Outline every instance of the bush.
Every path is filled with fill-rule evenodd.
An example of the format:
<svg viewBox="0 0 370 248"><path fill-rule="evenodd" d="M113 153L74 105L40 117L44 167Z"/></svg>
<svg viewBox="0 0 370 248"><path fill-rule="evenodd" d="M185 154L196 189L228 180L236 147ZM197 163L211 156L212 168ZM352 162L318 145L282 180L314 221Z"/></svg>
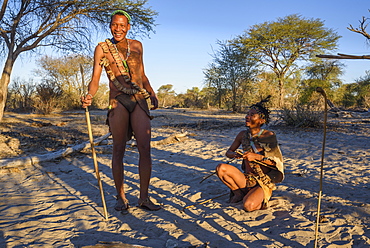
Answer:
<svg viewBox="0 0 370 248"><path fill-rule="evenodd" d="M279 117L287 126L302 127L318 127L322 126L322 121L323 117L322 112L316 108L316 109L311 105L310 104L302 105L299 104L291 108L283 108L281 114L280 112Z"/></svg>
<svg viewBox="0 0 370 248"><path fill-rule="evenodd" d="M36 97L37 101L35 101L35 109L40 113L45 115L49 114L55 110L58 107L59 99L62 95L63 92L60 87L56 84L54 84L49 82L45 82L36 86Z"/></svg>
<svg viewBox="0 0 370 248"><path fill-rule="evenodd" d="M16 79L12 81L8 90L8 95L7 99L6 108L12 111L21 112L31 112L33 109L34 100L33 102L33 96L35 92L35 85L32 80L27 81L17 78Z"/></svg>

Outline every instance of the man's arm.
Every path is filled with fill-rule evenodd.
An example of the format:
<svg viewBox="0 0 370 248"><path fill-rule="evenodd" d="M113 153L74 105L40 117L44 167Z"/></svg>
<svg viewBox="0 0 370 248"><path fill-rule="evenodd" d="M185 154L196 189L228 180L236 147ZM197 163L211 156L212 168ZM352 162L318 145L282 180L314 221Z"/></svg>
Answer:
<svg viewBox="0 0 370 248"><path fill-rule="evenodd" d="M151 102L153 106L151 109L152 110L157 109L158 107L158 99L156 95L149 82L148 78L147 78L144 73L143 78L143 88L147 90L150 95Z"/></svg>
<svg viewBox="0 0 370 248"><path fill-rule="evenodd" d="M91 105L93 96L95 95L99 87L99 83L102 71L102 67L100 64L101 59L105 56L104 55L102 48L98 45L97 45L94 52L94 60L92 78L88 86L88 88L87 95L80 98L83 104L82 107L84 108Z"/></svg>
<svg viewBox="0 0 370 248"><path fill-rule="evenodd" d="M142 79L142 84L144 89L148 92L150 96L151 102L153 106L151 109L152 110L157 109L158 107L158 100L156 95L145 73L144 67L143 56L143 47L141 42L137 41L140 52L141 59L140 71Z"/></svg>

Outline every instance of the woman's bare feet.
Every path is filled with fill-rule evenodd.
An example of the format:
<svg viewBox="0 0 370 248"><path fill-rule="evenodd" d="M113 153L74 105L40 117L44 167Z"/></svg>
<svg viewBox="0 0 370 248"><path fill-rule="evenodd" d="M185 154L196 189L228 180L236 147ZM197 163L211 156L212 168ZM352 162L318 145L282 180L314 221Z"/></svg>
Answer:
<svg viewBox="0 0 370 248"><path fill-rule="evenodd" d="M246 190L240 189L236 189L238 190L230 190L229 203L237 203L243 200L244 196L246 195L248 191Z"/></svg>
<svg viewBox="0 0 370 248"><path fill-rule="evenodd" d="M234 194L231 198L230 196L229 203L237 203L243 200L244 195L240 194Z"/></svg>

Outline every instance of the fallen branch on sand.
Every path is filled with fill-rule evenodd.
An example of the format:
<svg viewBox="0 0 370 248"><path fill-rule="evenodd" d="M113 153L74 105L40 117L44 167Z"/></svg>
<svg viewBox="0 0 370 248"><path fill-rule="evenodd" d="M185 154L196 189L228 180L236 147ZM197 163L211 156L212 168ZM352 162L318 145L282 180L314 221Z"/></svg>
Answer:
<svg viewBox="0 0 370 248"><path fill-rule="evenodd" d="M0 167L13 167L31 165L37 163L48 161L50 161L57 158L66 156L72 153L81 151L82 150L91 146L89 141L76 145L75 146L66 148L61 150L48 153L39 155L28 156L19 158L1 159L0 162ZM108 137L112 134L108 133L107 134L100 137L94 140L94 145L98 145L99 144L104 140L108 138Z"/></svg>
<svg viewBox="0 0 370 248"><path fill-rule="evenodd" d="M189 134L186 132L184 133L177 134L171 135L171 136L161 140L157 141L151 141L151 147L153 147L161 145L165 145L173 143L180 142L188 138L186 136ZM125 144L128 145L133 146L137 146L137 143L135 139L133 139L129 141Z"/></svg>
<svg viewBox="0 0 370 248"><path fill-rule="evenodd" d="M160 145L164 145L173 143L180 142L186 139L187 139L188 132L183 132L185 133L176 134L166 138L162 140L156 141L151 141L151 145L152 147Z"/></svg>
<svg viewBox="0 0 370 248"><path fill-rule="evenodd" d="M51 152L45 154L37 155L31 155L23 157L17 158L4 159L0 159L0 167L10 167L25 166L34 164L42 162L50 161L62 157L64 157L72 153L78 152L84 149L91 147L90 142L88 141L83 143L57 151ZM188 133L186 132L184 133L176 134L159 141L151 141L151 145L152 147L156 146L169 144L182 141L187 138ZM94 140L94 146L98 145L103 141L107 139L111 135L112 134L108 133ZM130 145L134 146L136 145L136 141L132 141Z"/></svg>

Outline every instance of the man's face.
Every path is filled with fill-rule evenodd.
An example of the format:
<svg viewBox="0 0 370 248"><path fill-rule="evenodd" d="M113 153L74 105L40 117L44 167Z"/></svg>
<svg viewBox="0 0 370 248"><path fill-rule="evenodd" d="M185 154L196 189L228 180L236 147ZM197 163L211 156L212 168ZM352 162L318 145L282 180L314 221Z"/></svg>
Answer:
<svg viewBox="0 0 370 248"><path fill-rule="evenodd" d="M128 19L123 15L117 15L117 14L113 16L110 25L110 29L114 39L115 39L116 42L118 42L126 38L127 32L128 32L130 28L130 24L128 23Z"/></svg>

